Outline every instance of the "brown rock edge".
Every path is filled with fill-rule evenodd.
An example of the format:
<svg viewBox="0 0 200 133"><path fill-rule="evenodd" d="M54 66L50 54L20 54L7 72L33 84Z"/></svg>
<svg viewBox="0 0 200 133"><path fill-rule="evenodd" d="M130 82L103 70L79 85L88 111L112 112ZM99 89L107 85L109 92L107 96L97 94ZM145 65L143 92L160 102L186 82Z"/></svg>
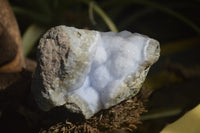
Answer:
<svg viewBox="0 0 200 133"><path fill-rule="evenodd" d="M0 55L1 53L0 60L0 73L8 73L19 72L23 69L25 64L22 50L21 42L21 38L19 29L13 12L12 9L7 0L0 0Z"/></svg>

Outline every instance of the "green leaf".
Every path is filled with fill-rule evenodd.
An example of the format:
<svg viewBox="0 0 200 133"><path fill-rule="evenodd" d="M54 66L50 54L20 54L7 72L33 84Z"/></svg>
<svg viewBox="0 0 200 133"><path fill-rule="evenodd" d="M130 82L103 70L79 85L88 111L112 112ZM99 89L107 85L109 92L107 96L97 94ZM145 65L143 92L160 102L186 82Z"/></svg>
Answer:
<svg viewBox="0 0 200 133"><path fill-rule="evenodd" d="M12 6L13 10L16 14L23 15L28 17L31 18L31 19L41 23L48 24L51 20L50 16L49 16L46 14L45 14L31 10L25 8L14 6Z"/></svg>
<svg viewBox="0 0 200 133"><path fill-rule="evenodd" d="M152 1L146 0L122 0L124 1L118 0L111 0L108 2L112 4L112 6L119 5L123 4L121 3L128 5L132 4L136 4L145 6L150 7L157 10L174 17L187 25L199 34L200 34L200 27L193 22L189 19L181 14L171 9L166 7L166 6Z"/></svg>
<svg viewBox="0 0 200 133"><path fill-rule="evenodd" d="M114 23L113 22L110 18L96 2L88 0L80 0L80 2L82 2L93 8L96 13L102 18L107 25L111 31L118 32L118 30Z"/></svg>
<svg viewBox="0 0 200 133"><path fill-rule="evenodd" d="M187 113L179 119L173 123L166 126L161 132L162 133L199 133L200 131L200 104L193 109Z"/></svg>
<svg viewBox="0 0 200 133"><path fill-rule="evenodd" d="M42 34L44 33L45 29L38 26L34 24L33 24L29 26L25 32L22 38L22 44L24 55L25 56L27 56L30 52L32 49L34 45Z"/></svg>

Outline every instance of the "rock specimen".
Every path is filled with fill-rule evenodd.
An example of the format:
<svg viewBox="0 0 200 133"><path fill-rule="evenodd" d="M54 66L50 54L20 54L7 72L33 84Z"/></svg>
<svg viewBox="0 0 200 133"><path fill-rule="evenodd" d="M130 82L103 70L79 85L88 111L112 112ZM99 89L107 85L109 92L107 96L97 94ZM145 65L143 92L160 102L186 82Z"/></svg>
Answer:
<svg viewBox="0 0 200 133"><path fill-rule="evenodd" d="M146 36L126 31L123 31L119 33L109 32L102 32L78 29L71 27L63 26L59 26L49 30L41 39L38 47L37 58L38 63L32 83L32 91L36 101L42 110L47 111L57 106L64 106L72 112L81 113L88 119L102 109L107 109L130 97L135 96L139 91L151 65L158 60L160 51L159 44L157 41Z"/></svg>

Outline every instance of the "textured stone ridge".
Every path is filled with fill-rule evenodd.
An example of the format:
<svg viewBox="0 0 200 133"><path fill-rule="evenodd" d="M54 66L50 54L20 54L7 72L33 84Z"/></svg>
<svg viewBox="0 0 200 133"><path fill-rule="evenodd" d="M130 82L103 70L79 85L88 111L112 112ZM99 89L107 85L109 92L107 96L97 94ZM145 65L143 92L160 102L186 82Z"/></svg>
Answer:
<svg viewBox="0 0 200 133"><path fill-rule="evenodd" d="M32 91L34 95L35 99L39 106L41 108L44 110L48 110L54 106L52 102L48 99L50 99L49 89L50 91L52 88L52 83L54 79L58 77L62 77L61 73L63 72L63 63L66 60L64 56L68 54L67 53L69 48L69 38L65 33L62 28L57 27L59 28L53 28L43 35L43 38L41 38L37 53L37 59L38 64L35 73L32 83Z"/></svg>
<svg viewBox="0 0 200 133"><path fill-rule="evenodd" d="M64 95L68 89L71 90L76 86L80 87L77 82L83 82L84 78L79 75L88 69L87 63L91 55L86 55L90 52L86 53L81 52L81 47L73 45L74 41L73 39L71 42L70 37L80 37L81 33L77 31L77 32L70 33L70 28L68 31L69 33L66 32L64 26L58 26L47 31L43 36L40 41L40 45L38 47L37 55L38 63L34 77L32 83L32 91L34 95L35 99L38 104L40 108L46 111L50 109L55 106L59 106L65 104L66 100ZM88 31L83 31L83 36L86 32ZM81 59L86 56L89 56L83 59ZM78 45L80 42L75 43ZM76 76L76 79L72 78ZM88 34L90 35L92 33L92 32ZM64 87L61 85L64 84ZM91 37L91 41L93 41Z"/></svg>
<svg viewBox="0 0 200 133"><path fill-rule="evenodd" d="M132 33L127 31L123 31L119 33L109 32L103 32L83 30L65 26L59 26L49 30L42 38L39 45L37 54L38 64L32 83L32 91L40 108L46 111L56 106L66 105L64 106L73 112L81 113L85 116L86 120L102 109L107 109L127 99L136 95L139 91L151 65L158 60L160 51L159 44L156 40L150 38L136 33Z"/></svg>

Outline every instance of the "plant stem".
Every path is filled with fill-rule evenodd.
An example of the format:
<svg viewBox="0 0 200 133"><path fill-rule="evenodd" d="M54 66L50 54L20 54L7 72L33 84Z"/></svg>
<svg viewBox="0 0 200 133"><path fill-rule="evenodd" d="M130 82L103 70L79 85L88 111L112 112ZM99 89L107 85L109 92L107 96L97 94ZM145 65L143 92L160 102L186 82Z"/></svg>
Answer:
<svg viewBox="0 0 200 133"><path fill-rule="evenodd" d="M172 10L157 3L151 2L152 1L142 0L134 0L135 2L136 3L149 6L161 11L175 17L176 18L183 22L189 26L199 34L200 34L200 28L190 20L185 17L179 13Z"/></svg>
<svg viewBox="0 0 200 133"><path fill-rule="evenodd" d="M107 25L111 31L118 32L118 30L113 22L110 18L103 10L104 9L101 9L99 5L95 2L88 0L79 0L82 2L88 5L88 6L91 5L91 1L92 2L93 8L96 13L102 18Z"/></svg>
<svg viewBox="0 0 200 133"><path fill-rule="evenodd" d="M162 5L148 0L123 0L123 4L129 4L129 5L134 3L135 4L144 5L150 7L151 7L160 11L167 14L172 16L176 18L190 27L199 34L200 34L200 27L187 18L181 14L175 11L173 11L173 10ZM112 5L117 4L117 5L121 4L122 1L120 0L111 0L111 2L110 0L108 4L107 2L107 5L112 4Z"/></svg>

